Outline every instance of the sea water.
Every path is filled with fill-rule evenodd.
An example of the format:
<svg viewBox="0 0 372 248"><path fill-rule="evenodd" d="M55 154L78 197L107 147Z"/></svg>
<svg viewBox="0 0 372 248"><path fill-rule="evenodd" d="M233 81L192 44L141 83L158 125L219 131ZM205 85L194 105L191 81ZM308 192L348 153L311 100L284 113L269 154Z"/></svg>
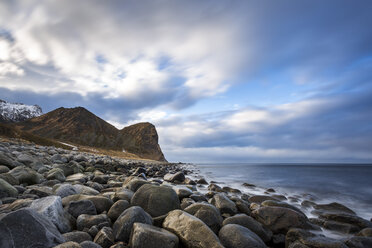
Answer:
<svg viewBox="0 0 372 248"><path fill-rule="evenodd" d="M213 180L219 182L220 186L228 186L240 189L245 193L258 194L263 194L267 188L274 188L276 192L285 195L287 198L293 196L300 199L298 203L289 202L292 204L301 206L301 200L312 200L318 203L326 203L337 202L345 205L353 210L360 216L367 219L372 218L372 165L368 164L272 164L224 163L204 164L200 163L195 165L200 175L205 177L208 181ZM259 186L255 188L242 187L242 183L250 183Z"/></svg>

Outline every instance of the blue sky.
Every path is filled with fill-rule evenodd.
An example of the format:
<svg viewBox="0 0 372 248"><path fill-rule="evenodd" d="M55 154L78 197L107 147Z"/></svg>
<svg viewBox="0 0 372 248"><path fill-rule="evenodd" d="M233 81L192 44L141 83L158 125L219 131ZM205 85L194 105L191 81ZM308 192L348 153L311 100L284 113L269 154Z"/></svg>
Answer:
<svg viewBox="0 0 372 248"><path fill-rule="evenodd" d="M168 160L196 162L372 162L372 18L370 1L331 0L327 1L230 1L226 0L194 1L168 1L164 0L146 1L6 1L0 1L0 99L39 105L47 112L62 106L67 107L83 106L119 128L139 121L150 121L156 125L160 138L160 144Z"/></svg>

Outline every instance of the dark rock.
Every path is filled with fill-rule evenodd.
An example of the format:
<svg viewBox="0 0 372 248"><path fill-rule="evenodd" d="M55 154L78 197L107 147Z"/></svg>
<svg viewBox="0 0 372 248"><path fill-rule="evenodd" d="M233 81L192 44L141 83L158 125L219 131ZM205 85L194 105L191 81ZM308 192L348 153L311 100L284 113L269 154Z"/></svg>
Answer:
<svg viewBox="0 0 372 248"><path fill-rule="evenodd" d="M330 221L335 221L337 222L350 224L356 226L360 228L360 230L364 228L372 227L372 222L369 221L355 215L350 214L338 213L324 213L326 214L321 214L320 217L322 219Z"/></svg>
<svg viewBox="0 0 372 248"><path fill-rule="evenodd" d="M222 244L227 248L243 248L247 247L258 248L266 248L266 246L264 242L253 232L247 228L240 225L234 224L229 224L224 226L223 226L219 232L219 237L221 241Z"/></svg>
<svg viewBox="0 0 372 248"><path fill-rule="evenodd" d="M103 248L108 248L115 243L112 229L109 227L103 227L97 234L94 239L94 242L101 246Z"/></svg>
<svg viewBox="0 0 372 248"><path fill-rule="evenodd" d="M247 228L256 234L265 242L267 242L271 240L272 236L272 232L263 227L262 225L251 217L246 215L247 214L237 214L237 215L227 218L222 222L223 226L230 224L237 224Z"/></svg>
<svg viewBox="0 0 372 248"><path fill-rule="evenodd" d="M327 248L349 248L345 245L341 241L314 234L310 232L301 229L295 228L293 228L288 231L286 235L286 247L306 247Z"/></svg>
<svg viewBox="0 0 372 248"><path fill-rule="evenodd" d="M188 196L193 200L197 202L206 202L209 200L204 195L198 192L193 193L192 195Z"/></svg>
<svg viewBox="0 0 372 248"><path fill-rule="evenodd" d="M344 242L350 248L368 248L372 247L372 237L352 237Z"/></svg>
<svg viewBox="0 0 372 248"><path fill-rule="evenodd" d="M223 218L221 217L220 212L216 207L208 203L195 203L191 205L184 209L184 211L198 218L204 222L213 232L218 233L222 225Z"/></svg>
<svg viewBox="0 0 372 248"><path fill-rule="evenodd" d="M181 201L183 198L187 198L188 197L192 194L194 193L189 189L183 188L176 188L175 191L178 196L178 197Z"/></svg>
<svg viewBox="0 0 372 248"><path fill-rule="evenodd" d="M239 194L243 193L238 189L236 189L226 186L222 188L222 191L228 193L234 193Z"/></svg>
<svg viewBox="0 0 372 248"><path fill-rule="evenodd" d="M41 182L43 178L44 177L35 171L25 166L18 166L10 171L9 173L13 176L22 184L24 183L30 185L42 183Z"/></svg>
<svg viewBox="0 0 372 248"><path fill-rule="evenodd" d="M62 243L65 241L63 237L59 232L53 223L52 223L46 218L32 209L20 209L6 215L0 219L0 243L2 248L25 247L52 247Z"/></svg>
<svg viewBox="0 0 372 248"><path fill-rule="evenodd" d="M73 217L78 218L79 215L83 214L92 215L96 215L97 213L95 206L92 201L88 200L82 200L78 201L71 201L66 208L66 209Z"/></svg>
<svg viewBox="0 0 372 248"><path fill-rule="evenodd" d="M58 168L54 168L52 169L48 172L46 177L48 180L52 180L55 179L61 182L63 182L67 179L66 178L64 174L64 171L62 169Z"/></svg>
<svg viewBox="0 0 372 248"><path fill-rule="evenodd" d="M114 237L116 241L123 241L127 243L128 243L133 225L136 222L148 224L152 224L152 219L150 215L144 211L141 207L135 206L134 206L127 209L120 215L116 221L113 226L113 231Z"/></svg>
<svg viewBox="0 0 372 248"><path fill-rule="evenodd" d="M325 204L316 204L312 207L314 207L314 209L321 210L329 212L343 213L350 214L354 214L355 216L355 212L349 208L341 204L336 202L331 202L333 203Z"/></svg>
<svg viewBox="0 0 372 248"><path fill-rule="evenodd" d="M306 217L306 215L298 208L294 206L284 202L275 201L271 200L267 200L261 203L262 206L266 206L281 207L282 207L291 209L301 214Z"/></svg>
<svg viewBox="0 0 372 248"><path fill-rule="evenodd" d="M192 199L190 198L186 198L182 199L182 200L180 205L181 209L185 209L186 208L196 202Z"/></svg>
<svg viewBox="0 0 372 248"><path fill-rule="evenodd" d="M146 224L140 223L134 223L133 228L130 239L130 248L151 248L155 247L168 248L177 248L179 241L178 237L172 233L164 229Z"/></svg>
<svg viewBox="0 0 372 248"><path fill-rule="evenodd" d="M198 180L197 183L198 184L206 185L209 183L203 178L202 178Z"/></svg>
<svg viewBox="0 0 372 248"><path fill-rule="evenodd" d="M219 192L223 192L222 188L216 184L212 183L208 186L208 190L210 191Z"/></svg>
<svg viewBox="0 0 372 248"><path fill-rule="evenodd" d="M16 197L18 196L18 192L16 188L15 188L10 184L6 181L0 178L0 199L6 197Z"/></svg>
<svg viewBox="0 0 372 248"><path fill-rule="evenodd" d="M11 169L15 167L15 165L14 161L5 154L2 152L0 152L0 165L4 165Z"/></svg>
<svg viewBox="0 0 372 248"><path fill-rule="evenodd" d="M132 192L136 192L142 185L146 184L150 184L150 182L142 179L132 178L128 183L124 182L123 184L123 188L124 187L127 189L131 190Z"/></svg>
<svg viewBox="0 0 372 248"><path fill-rule="evenodd" d="M71 241L75 242L80 243L84 241L92 241L92 237L87 233L82 231L72 231L74 232L70 232L63 234L64 239L65 237L66 242Z"/></svg>
<svg viewBox="0 0 372 248"><path fill-rule="evenodd" d="M69 241L54 247L55 248L81 248L81 247L78 243L71 241Z"/></svg>
<svg viewBox="0 0 372 248"><path fill-rule="evenodd" d="M0 166L0 174L9 172L10 170L7 166L1 165Z"/></svg>
<svg viewBox="0 0 372 248"><path fill-rule="evenodd" d="M118 200L118 201L114 203L107 214L110 219L114 222L126 209L130 207L130 205L128 201L124 200Z"/></svg>
<svg viewBox="0 0 372 248"><path fill-rule="evenodd" d="M137 206L141 206L147 213L154 217L160 216L165 214L172 210L180 208L180 203L178 197L176 193L172 188L165 186L160 186L148 184L145 184L138 189L133 196L131 200L131 205Z"/></svg>
<svg viewBox="0 0 372 248"><path fill-rule="evenodd" d="M113 201L110 199L104 196L98 196L86 195L78 194L76 195L71 195L64 198L62 200L63 205L66 206L72 201L87 200L88 200L92 201L96 208L97 212L97 213L101 213L105 211L109 211L109 210L113 204Z"/></svg>
<svg viewBox="0 0 372 248"><path fill-rule="evenodd" d="M174 233L179 237L182 244L186 247L190 247L201 248L206 247L223 248L223 247L215 233L203 222L199 219L181 210L172 210L165 219L162 227Z"/></svg>
<svg viewBox="0 0 372 248"><path fill-rule="evenodd" d="M264 195L255 195L248 198L249 202L256 203L262 204L261 203L268 200L276 201L278 200L270 196Z"/></svg>
<svg viewBox="0 0 372 248"><path fill-rule="evenodd" d="M372 237L372 228L364 228L364 229L360 231L357 235L357 236Z"/></svg>
<svg viewBox="0 0 372 248"><path fill-rule="evenodd" d="M307 218L301 214L291 209L279 207L262 207L252 212L252 216L262 224L266 227L270 229L274 233L281 233L285 234L290 228L300 228L307 229L312 228L311 224L309 223Z"/></svg>
<svg viewBox="0 0 372 248"><path fill-rule="evenodd" d="M102 248L101 246L91 241L85 241L81 243L80 244L81 248Z"/></svg>
<svg viewBox="0 0 372 248"><path fill-rule="evenodd" d="M77 219L77 230L82 230L85 228L89 229L90 228L95 225L99 225L101 224L105 225L110 226L110 221L106 214L95 215L91 215L81 214Z"/></svg>
<svg viewBox="0 0 372 248"><path fill-rule="evenodd" d="M164 176L164 180L166 181L175 183L176 182L181 183L185 180L185 176L183 172L178 172L174 174L171 174L169 173Z"/></svg>
<svg viewBox="0 0 372 248"><path fill-rule="evenodd" d="M217 193L219 194L214 195L212 199L211 198L210 203L217 207L217 209L219 209L221 213L222 214L226 213L227 214L233 215L237 213L237 209L235 203L229 199L226 195L222 193Z"/></svg>
<svg viewBox="0 0 372 248"><path fill-rule="evenodd" d="M78 194L78 193L74 187L70 184L62 184L55 187L53 189L54 193L62 198L66 197L70 195L73 195Z"/></svg>
<svg viewBox="0 0 372 248"><path fill-rule="evenodd" d="M18 179L13 176L8 172L9 173L6 173L0 174L0 179L2 179L9 183L10 184L14 186L14 185L18 185L20 184Z"/></svg>

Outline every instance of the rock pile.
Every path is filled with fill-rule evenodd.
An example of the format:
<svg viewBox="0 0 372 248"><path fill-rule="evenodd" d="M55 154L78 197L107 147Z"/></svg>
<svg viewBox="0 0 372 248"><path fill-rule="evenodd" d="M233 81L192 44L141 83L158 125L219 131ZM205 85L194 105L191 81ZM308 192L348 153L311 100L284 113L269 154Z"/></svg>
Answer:
<svg viewBox="0 0 372 248"><path fill-rule="evenodd" d="M256 247L320 248L333 247L347 248L372 247L372 222L359 217L350 209L337 203L319 205L309 202L318 218L309 219L300 209L283 201L284 196L276 195L244 195L240 190L227 187L221 187L215 183L209 184L207 192L201 193L197 188L205 188L208 183L205 179L193 180L189 177L190 171L179 164L127 160L23 143L0 142L0 243L2 248L33 247L117 248L130 247L136 248L159 247L169 248L182 247L196 248L223 247ZM345 234L345 238L336 240L320 234L321 228ZM276 193L272 188L268 193Z"/></svg>

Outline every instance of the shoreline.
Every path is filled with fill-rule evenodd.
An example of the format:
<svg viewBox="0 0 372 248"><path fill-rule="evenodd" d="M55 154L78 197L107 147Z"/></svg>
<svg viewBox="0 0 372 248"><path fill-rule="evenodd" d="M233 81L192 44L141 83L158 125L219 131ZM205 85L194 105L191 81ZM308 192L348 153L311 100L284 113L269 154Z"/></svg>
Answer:
<svg viewBox="0 0 372 248"><path fill-rule="evenodd" d="M318 204L310 195L300 203L305 208L299 208L289 200L288 196L274 188L264 189L250 183L238 188L223 182L211 182L206 175L199 175L194 164L167 163L121 159L112 157L22 143L0 142L0 230L0 242L9 242L9 248L12 244L29 246L36 242L43 242L42 247L105 247L109 248L130 247L198 247L234 247L239 244L261 247L307 247L312 241L318 245L310 247L327 247L331 243L336 247L367 247L354 244L372 244L372 222L357 216L353 210L339 203ZM26 229L22 223L16 223L21 217L26 220L28 225L38 230L37 237ZM26 245L19 235L27 235L30 243ZM305 209L316 210L314 216L309 216Z"/></svg>

